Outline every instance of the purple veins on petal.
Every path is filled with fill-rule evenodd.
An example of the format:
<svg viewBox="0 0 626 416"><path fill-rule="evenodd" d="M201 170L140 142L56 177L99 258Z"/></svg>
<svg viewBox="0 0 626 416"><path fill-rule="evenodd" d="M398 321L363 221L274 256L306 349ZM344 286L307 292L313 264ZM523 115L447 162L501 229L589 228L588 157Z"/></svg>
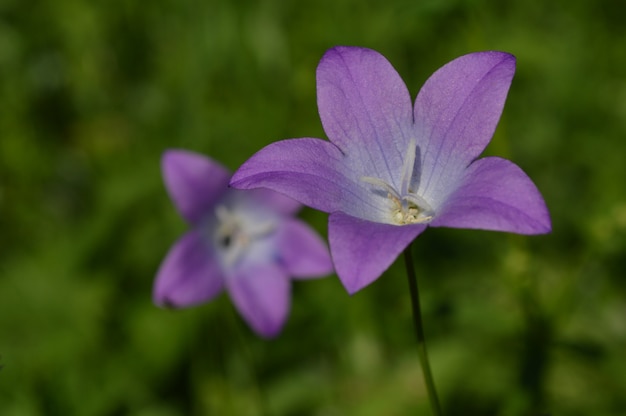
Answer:
<svg viewBox="0 0 626 416"><path fill-rule="evenodd" d="M347 291L352 294L373 282L389 267L400 253L422 232L426 229L426 224L417 224L400 227L394 225L371 222L353 217L337 211L329 216L329 241L336 272Z"/></svg>
<svg viewBox="0 0 626 416"><path fill-rule="evenodd" d="M362 162L369 171L370 176L376 176L388 183L395 179L392 174L395 168L401 164L406 147L406 141L410 131L412 120L411 98L408 89L397 72L384 56L370 49L350 47L335 47L324 53L316 71L318 108L322 124L329 139L340 148L345 154Z"/></svg>
<svg viewBox="0 0 626 416"><path fill-rule="evenodd" d="M359 181L357 169L361 166L350 166L344 155L336 145L320 139L304 138L285 140L271 144L262 149L245 162L235 173L231 180L231 186L241 189L266 188L286 195L306 205L325 212L347 211L359 216L378 218L381 214L380 204L370 198L369 190L362 186L355 186Z"/></svg>
<svg viewBox="0 0 626 416"><path fill-rule="evenodd" d="M424 196L431 199L432 205L436 207L441 203L465 168L479 156L491 139L500 118L515 70L515 58L510 54L499 52L480 52L463 56L452 61L435 72L426 82L417 96L414 108L415 126L419 134L422 159L422 171L419 192Z"/></svg>
<svg viewBox="0 0 626 416"><path fill-rule="evenodd" d="M531 179L515 164L507 160L495 157L487 157L476 161L468 167L458 188L448 199L445 205L441 209L441 213L430 225L437 226L504 231L521 234L543 234L551 231L551 223L549 213L541 195Z"/></svg>

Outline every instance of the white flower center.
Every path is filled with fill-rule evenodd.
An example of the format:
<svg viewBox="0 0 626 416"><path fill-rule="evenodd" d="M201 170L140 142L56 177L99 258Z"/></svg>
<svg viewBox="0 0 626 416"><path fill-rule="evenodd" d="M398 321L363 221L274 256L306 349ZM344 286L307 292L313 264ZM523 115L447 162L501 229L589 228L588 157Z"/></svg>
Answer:
<svg viewBox="0 0 626 416"><path fill-rule="evenodd" d="M361 180L371 185L379 191L382 191L386 198L390 201L391 213L391 223L399 225L416 224L427 222L431 220L434 214L433 210L426 200L417 194L411 187L411 182L415 163L416 145L416 141L413 137L409 143L407 152L404 159L402 168L400 190L396 190L394 186L376 177L362 176Z"/></svg>
<svg viewBox="0 0 626 416"><path fill-rule="evenodd" d="M231 266L237 262L250 246L253 242L262 238L273 232L275 228L275 224L270 221L255 223L246 219L233 210L229 210L226 206L220 205L215 208L215 213L218 223L214 236L214 240L218 248L223 254L226 265Z"/></svg>

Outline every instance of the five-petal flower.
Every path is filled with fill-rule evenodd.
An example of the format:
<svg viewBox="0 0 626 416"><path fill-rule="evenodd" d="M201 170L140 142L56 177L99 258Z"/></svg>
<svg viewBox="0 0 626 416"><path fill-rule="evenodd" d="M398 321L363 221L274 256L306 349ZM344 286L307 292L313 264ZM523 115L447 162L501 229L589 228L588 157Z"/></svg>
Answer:
<svg viewBox="0 0 626 416"><path fill-rule="evenodd" d="M256 153L235 172L230 185L240 189L268 188L285 194L309 206L329 213L329 242L336 271L349 293L354 293L378 278L404 249L428 226L439 226L504 231L523 234L541 234L551 231L551 222L544 200L534 184L518 166L507 160L495 157L477 159L491 139L498 123L515 69L515 58L510 54L492 51L469 54L456 59L439 69L427 80L412 106L409 92L397 72L383 56L373 50L354 47L336 47L326 52L317 69L317 92L319 112L324 129L331 142L313 138L291 139L273 143Z"/></svg>
<svg viewBox="0 0 626 416"><path fill-rule="evenodd" d="M234 190L228 187L230 175L227 170L215 162L199 154L181 150L170 150L163 153L162 170L166 187L179 212L193 227L173 245L160 267L154 284L153 299L158 306L185 307L209 301L226 288L239 312L256 333L264 337L272 337L279 333L287 318L290 306L290 276L296 279L319 277L332 273L332 263L326 246L321 238L310 228L292 216L302 207L299 203L273 191L264 189L249 191Z"/></svg>

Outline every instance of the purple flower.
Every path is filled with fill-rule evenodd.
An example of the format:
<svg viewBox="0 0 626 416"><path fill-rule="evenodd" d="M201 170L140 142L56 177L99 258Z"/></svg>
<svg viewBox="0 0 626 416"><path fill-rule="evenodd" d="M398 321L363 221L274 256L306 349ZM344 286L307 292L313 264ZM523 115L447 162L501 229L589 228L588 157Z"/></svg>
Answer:
<svg viewBox="0 0 626 416"><path fill-rule="evenodd" d="M263 187L283 193L309 206L329 213L329 242L335 268L348 292L354 293L377 279L412 241L429 226L494 230L525 234L541 234L551 231L551 221L541 194L525 173L510 161L495 157L477 158L489 142L496 128L515 69L515 57L501 52L483 52L466 55L452 61L435 72L420 90L413 107L408 90L396 71L383 56L372 50L353 47L336 47L326 52L317 69L317 90L319 115L330 142L313 138L292 139L273 143L252 156L232 177L231 186L244 189Z"/></svg>
<svg viewBox="0 0 626 416"><path fill-rule="evenodd" d="M323 276L332 273L332 261L323 240L311 229L292 215L302 206L293 200L270 190L241 191L228 188L230 174L225 168L201 155L181 150L168 150L162 156L162 170L166 187L179 212L192 228L173 245L160 267L154 284L153 299L158 306L185 307L209 301L226 288L235 306L253 330L263 337L272 337L279 333L286 320L290 306L290 277L301 279Z"/></svg>

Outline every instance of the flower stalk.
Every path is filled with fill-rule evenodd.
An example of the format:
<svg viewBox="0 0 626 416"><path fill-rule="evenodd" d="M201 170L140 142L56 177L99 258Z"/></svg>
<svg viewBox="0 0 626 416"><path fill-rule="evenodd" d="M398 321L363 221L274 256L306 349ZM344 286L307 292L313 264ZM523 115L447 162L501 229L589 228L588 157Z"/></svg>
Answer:
<svg viewBox="0 0 626 416"><path fill-rule="evenodd" d="M404 250L404 257L411 299L414 328L417 340L418 348L418 354L421 365L425 383L427 390L431 407L434 415L439 416L443 415L439 402L434 381L430 367L427 351L422 321L418 287L417 283L417 279L411 254L412 243Z"/></svg>

